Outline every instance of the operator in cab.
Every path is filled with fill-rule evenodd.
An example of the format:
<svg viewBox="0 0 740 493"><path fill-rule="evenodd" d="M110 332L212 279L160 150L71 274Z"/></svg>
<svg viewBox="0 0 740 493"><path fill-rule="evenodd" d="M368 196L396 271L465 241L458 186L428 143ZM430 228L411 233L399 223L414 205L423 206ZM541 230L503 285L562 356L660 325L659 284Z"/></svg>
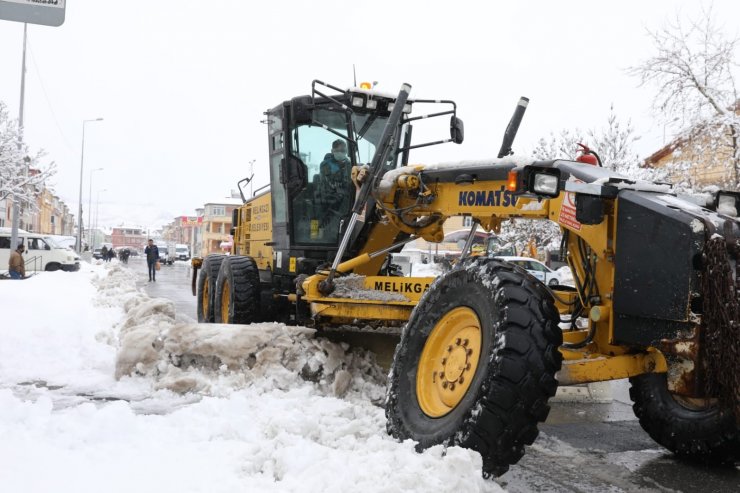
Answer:
<svg viewBox="0 0 740 493"><path fill-rule="evenodd" d="M351 193L354 189L350 180L351 165L347 152L347 143L341 139L337 139L332 144L331 152L326 154L320 165L319 195L318 202L324 210L323 226L335 219L337 220L349 210L349 200Z"/></svg>

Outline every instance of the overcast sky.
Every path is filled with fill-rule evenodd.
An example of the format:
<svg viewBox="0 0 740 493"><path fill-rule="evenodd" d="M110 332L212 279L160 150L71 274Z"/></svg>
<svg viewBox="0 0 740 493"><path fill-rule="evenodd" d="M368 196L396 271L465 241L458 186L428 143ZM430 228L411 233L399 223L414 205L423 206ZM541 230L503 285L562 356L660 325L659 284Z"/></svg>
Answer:
<svg viewBox="0 0 740 493"><path fill-rule="evenodd" d="M654 52L645 31L659 27L679 11L685 16L696 16L701 4L695 1L532 1L496 2L379 0L360 2L325 1L129 0L122 2L68 0L65 25L57 28L29 25L25 122L27 142L35 149L44 148L59 169L52 181L58 194L77 212L83 119L102 117L105 121L86 124L83 205L87 210L90 169L104 167L93 175L93 205L100 196L100 224L160 225L179 215L190 215L205 202L225 197L249 171L249 160L256 159L257 186L267 183L267 141L262 112L293 96L309 93L312 79L321 79L343 87L352 85L352 64L356 64L358 80L378 81L384 90L396 92L403 81L413 84L412 96L455 100L465 125L465 144L432 147L411 157L415 163L494 157L500 145L502 134L520 95L532 99L513 149L520 154L532 149L538 138L565 128L604 126L611 103L622 120L631 119L641 139L636 148L643 158L664 144L664 126L650 108L655 89L639 85L625 70ZM23 24L0 20L0 99L18 114ZM740 2L715 0L714 10L731 35L737 35Z"/></svg>

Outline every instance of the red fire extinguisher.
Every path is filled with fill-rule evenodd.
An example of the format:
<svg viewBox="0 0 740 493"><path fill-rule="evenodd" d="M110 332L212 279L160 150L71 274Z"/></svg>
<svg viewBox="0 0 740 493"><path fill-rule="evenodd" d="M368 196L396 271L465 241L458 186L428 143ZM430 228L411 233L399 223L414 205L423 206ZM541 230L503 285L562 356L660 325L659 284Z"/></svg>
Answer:
<svg viewBox="0 0 740 493"><path fill-rule="evenodd" d="M588 146L580 143L576 144L581 148L578 152L582 153L576 157L576 161L579 162L596 166L602 166L601 160L595 151L591 150Z"/></svg>

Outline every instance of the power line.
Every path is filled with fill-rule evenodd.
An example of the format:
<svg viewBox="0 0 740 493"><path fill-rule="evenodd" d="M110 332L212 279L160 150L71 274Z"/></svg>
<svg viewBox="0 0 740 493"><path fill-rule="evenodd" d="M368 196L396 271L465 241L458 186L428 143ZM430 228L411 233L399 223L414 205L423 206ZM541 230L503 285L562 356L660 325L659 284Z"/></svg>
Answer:
<svg viewBox="0 0 740 493"><path fill-rule="evenodd" d="M69 152L75 155L75 153L61 128L52 105L45 86L44 81L37 64L31 47L31 43L29 42L29 51L31 55L31 60L40 83L48 108L52 115L56 127L63 141Z"/></svg>

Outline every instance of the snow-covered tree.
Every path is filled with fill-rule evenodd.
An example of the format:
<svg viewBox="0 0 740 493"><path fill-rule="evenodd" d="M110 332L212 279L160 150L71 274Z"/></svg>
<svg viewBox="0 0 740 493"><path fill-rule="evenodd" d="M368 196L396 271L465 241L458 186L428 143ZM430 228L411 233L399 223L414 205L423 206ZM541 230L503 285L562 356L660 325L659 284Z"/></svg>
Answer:
<svg viewBox="0 0 740 493"><path fill-rule="evenodd" d="M548 138L541 138L533 152L533 157L540 159L575 159L578 153L579 143L584 144L597 153L601 159L604 167L633 179L656 180L662 180L665 176L665 170L655 170L642 167L640 158L634 148L634 144L639 138L630 120L625 122L620 119L611 105L605 126L584 130L577 128L573 130L565 129L556 134L552 132Z"/></svg>
<svg viewBox="0 0 740 493"><path fill-rule="evenodd" d="M641 161L634 148L634 143L639 139L630 120L622 121L617 115L612 104L605 126L587 130L575 129L563 129L556 133L552 131L547 138L540 138L532 153L533 158L542 160L563 159L575 159L578 153L580 143L586 145L597 153L603 162L603 166L632 179L661 180L665 178L665 170L654 170L641 167ZM544 220L516 220L502 225L501 240L515 243L519 251L524 250L530 241L534 242L540 251L544 249L550 250L558 247L561 239L560 229L554 222Z"/></svg>
<svg viewBox="0 0 740 493"><path fill-rule="evenodd" d="M583 143L588 144L588 139L585 132L577 128L572 130L566 129L562 129L557 133L551 132L547 138L541 137L538 142L532 153L532 157L543 160L558 159L568 159L572 160L576 158L578 147L578 143Z"/></svg>
<svg viewBox="0 0 740 493"><path fill-rule="evenodd" d="M33 209L37 208L36 199L45 181L55 173L55 164L51 163L43 167L38 163L44 154L40 151L32 155L27 145L22 142L17 120L11 119L6 104L0 101L0 201L8 198L19 202L21 206Z"/></svg>
<svg viewBox="0 0 740 493"><path fill-rule="evenodd" d="M679 152L673 152L673 167L679 177L683 177L688 188L696 185L692 168L719 169L724 177L723 182L718 184L724 187L737 188L740 183L740 121L737 90L733 74L738 37L728 37L717 24L710 7L703 9L701 17L697 20L684 21L678 16L659 30L648 32L654 46L655 54L630 70L631 74L639 78L642 85L654 85L658 90L653 104L656 112L662 116L666 125L677 125L680 129L674 143Z"/></svg>

